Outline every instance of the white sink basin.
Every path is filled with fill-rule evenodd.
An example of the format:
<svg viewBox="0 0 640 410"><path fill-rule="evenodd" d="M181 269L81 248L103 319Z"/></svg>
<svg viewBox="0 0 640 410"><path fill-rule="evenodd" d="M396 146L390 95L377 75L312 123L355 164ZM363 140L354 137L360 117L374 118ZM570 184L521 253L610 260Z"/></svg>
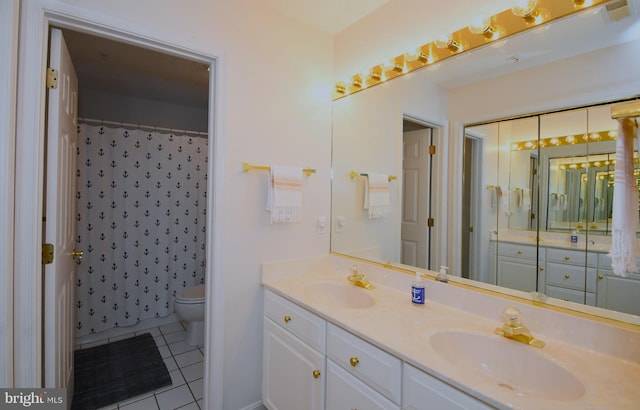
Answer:
<svg viewBox="0 0 640 410"><path fill-rule="evenodd" d="M585 395L585 387L573 374L553 359L544 354L544 348L540 349L507 339L497 335L482 335L459 330L437 332L429 337L429 342L434 351L452 365L465 370L471 376L477 376L488 378L502 388L514 391L518 395L565 401L575 400Z"/></svg>
<svg viewBox="0 0 640 410"><path fill-rule="evenodd" d="M305 289L305 291L311 299L317 302L340 308L357 309L364 309L373 306L375 302L374 298L370 294L371 290L366 290L355 285L327 282L308 285Z"/></svg>

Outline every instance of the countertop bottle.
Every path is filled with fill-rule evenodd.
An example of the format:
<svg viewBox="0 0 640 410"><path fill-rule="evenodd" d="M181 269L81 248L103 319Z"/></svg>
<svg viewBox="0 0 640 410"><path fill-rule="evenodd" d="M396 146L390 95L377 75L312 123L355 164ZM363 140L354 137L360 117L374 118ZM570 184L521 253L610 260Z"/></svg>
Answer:
<svg viewBox="0 0 640 410"><path fill-rule="evenodd" d="M419 272L416 272L416 276L414 281L412 282L411 291L412 304L419 306L423 306L425 302L425 286L423 282Z"/></svg>

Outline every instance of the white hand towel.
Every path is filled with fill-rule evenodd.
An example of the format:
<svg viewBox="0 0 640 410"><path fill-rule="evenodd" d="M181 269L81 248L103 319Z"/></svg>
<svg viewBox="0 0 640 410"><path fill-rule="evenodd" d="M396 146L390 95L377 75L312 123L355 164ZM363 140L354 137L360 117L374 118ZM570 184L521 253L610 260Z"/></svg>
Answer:
<svg viewBox="0 0 640 410"><path fill-rule="evenodd" d="M638 194L634 172L634 140L636 136L638 125L636 119L620 119L619 124L618 135L616 143L616 161L615 165L612 232L612 242L609 254L612 261L612 271L619 276L626 276L626 272L636 272L636 253L637 243L636 232L638 225Z"/></svg>
<svg viewBox="0 0 640 410"><path fill-rule="evenodd" d="M368 209L368 215L370 219L388 217L391 211L390 206L390 189L388 175L378 174L370 174L365 179L364 209Z"/></svg>
<svg viewBox="0 0 640 410"><path fill-rule="evenodd" d="M267 209L271 214L271 223L301 222L302 213L302 189L303 185L302 177L303 173L302 168L296 167L271 166L270 177L270 183L268 188L267 203Z"/></svg>
<svg viewBox="0 0 640 410"><path fill-rule="evenodd" d="M527 211L531 209L531 190L527 188L522 190L523 195L522 196L522 207Z"/></svg>

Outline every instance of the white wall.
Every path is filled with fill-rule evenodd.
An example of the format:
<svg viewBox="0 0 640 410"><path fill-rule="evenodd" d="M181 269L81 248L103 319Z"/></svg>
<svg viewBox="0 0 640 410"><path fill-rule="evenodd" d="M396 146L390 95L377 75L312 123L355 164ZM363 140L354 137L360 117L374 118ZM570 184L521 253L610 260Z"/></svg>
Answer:
<svg viewBox="0 0 640 410"><path fill-rule="evenodd" d="M221 218L214 238L220 250L208 264L219 270L216 295L225 300L210 301L224 308L224 320L213 322L214 328L208 330L210 341L224 345L223 362L209 364L213 368L222 370L223 398L211 394L210 408L240 409L260 403L261 396L262 302L260 279L261 262L326 254L329 249L329 235L316 234L316 217L330 215L330 176L331 116L330 90L332 65L332 40L330 36L278 15L254 1L190 0L180 2L148 0L135 1L119 0L107 2L96 0L25 1L22 63L27 73L37 73L42 51L37 48L43 41L41 5L58 13L110 26L116 32L129 32L138 36L170 43L202 54L221 57L221 83L217 84L220 109L214 124L219 131L216 157L223 160L215 165L216 197L212 211ZM305 179L303 223L288 225L271 225L265 208L267 177L265 172L255 171L245 174L240 171L243 160L258 164L279 164L317 168L318 173ZM28 123L43 113L37 101L41 92L25 82L21 84L24 103L18 107L20 128L25 131L17 156L35 164L42 159L42 139L36 134L37 126ZM25 231L17 238L19 243L33 249L41 242L35 223L41 215L36 204L27 206L29 201L37 203L41 170L33 170L22 165L17 172L34 181L33 188L23 187L17 195L18 206L23 206L17 219ZM24 346L24 354L31 357L19 372L20 384L28 384L38 374L36 354L29 354L33 346ZM16 285L21 294L38 294L36 277L29 276ZM23 317L38 319L38 307L24 302L18 307ZM22 267L26 272L38 270L26 260ZM36 332L26 326L20 330L21 337ZM216 392L220 386L208 385L205 390ZM224 330L224 339L216 337Z"/></svg>
<svg viewBox="0 0 640 410"><path fill-rule="evenodd" d="M208 124L208 109L206 108L174 104L161 101L144 99L132 96L119 95L80 86L78 112L80 117L99 120L129 123L192 131L207 132Z"/></svg>

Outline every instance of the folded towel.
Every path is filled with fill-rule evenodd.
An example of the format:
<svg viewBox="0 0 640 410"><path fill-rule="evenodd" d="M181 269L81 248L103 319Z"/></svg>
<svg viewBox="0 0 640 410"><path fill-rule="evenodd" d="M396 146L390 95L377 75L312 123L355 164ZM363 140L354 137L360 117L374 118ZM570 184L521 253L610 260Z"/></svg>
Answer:
<svg viewBox="0 0 640 410"><path fill-rule="evenodd" d="M364 209L368 209L368 214L369 218L380 218L389 216L391 211L390 206L390 189L388 175L378 174L369 174L365 181Z"/></svg>
<svg viewBox="0 0 640 410"><path fill-rule="evenodd" d="M531 190L527 188L522 190L522 207L527 211L531 209Z"/></svg>
<svg viewBox="0 0 640 410"><path fill-rule="evenodd" d="M638 194L634 172L634 140L637 134L638 125L636 119L620 119L616 146L616 158L614 180L615 189L613 199L612 243L609 255L612 261L612 271L619 276L626 276L626 272L636 272L636 253L637 243L636 232L638 225Z"/></svg>
<svg viewBox="0 0 640 410"><path fill-rule="evenodd" d="M300 222L302 214L302 177L303 173L302 168L295 167L271 166L270 177L270 183L268 188L267 203L267 209L271 214L271 223Z"/></svg>

